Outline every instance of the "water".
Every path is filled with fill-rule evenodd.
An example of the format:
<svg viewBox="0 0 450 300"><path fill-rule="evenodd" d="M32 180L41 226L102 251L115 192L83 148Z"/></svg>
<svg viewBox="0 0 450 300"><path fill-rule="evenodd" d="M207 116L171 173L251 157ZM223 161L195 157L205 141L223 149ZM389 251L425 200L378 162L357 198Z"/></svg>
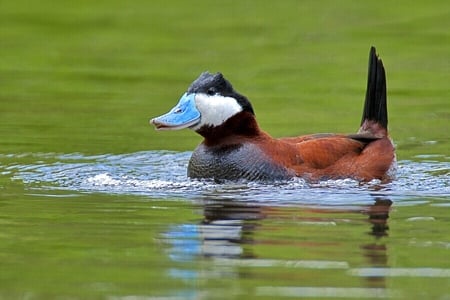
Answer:
<svg viewBox="0 0 450 300"><path fill-rule="evenodd" d="M233 199L241 201L253 201L275 205L321 205L368 204L378 195L397 201L410 198L445 197L450 196L450 163L435 160L445 160L445 155L436 155L422 161L398 161L396 168L395 180L387 184L382 184L377 180L363 184L350 179L323 181L316 183L309 183L299 178L291 180L271 183L239 182L224 182L220 184L210 180L192 180L185 175L191 152L145 151L130 154L85 156L81 154L22 154L20 158L28 157L36 162L25 164L15 163L6 167L4 173L10 175L13 180L21 180L32 189L41 190L64 190L91 193L100 192L109 194L142 195L154 198L169 199L173 198L190 199L204 198L225 199ZM14 155L3 156L18 160ZM423 155L418 157L424 159Z"/></svg>
<svg viewBox="0 0 450 300"><path fill-rule="evenodd" d="M1 174L11 179L11 186L23 186L25 197L8 197L0 202L2 228L0 252L2 270L0 296L6 298L99 297L107 299L138 299L345 298L427 298L446 299L449 295L450 273L449 252L450 164L442 157L420 157L421 161L398 161L396 180L386 184L377 181L361 184L351 179L308 183L300 179L271 183L239 182L216 182L208 180L192 180L186 177L186 168L191 152L147 151L118 155L42 154L2 155Z"/></svg>

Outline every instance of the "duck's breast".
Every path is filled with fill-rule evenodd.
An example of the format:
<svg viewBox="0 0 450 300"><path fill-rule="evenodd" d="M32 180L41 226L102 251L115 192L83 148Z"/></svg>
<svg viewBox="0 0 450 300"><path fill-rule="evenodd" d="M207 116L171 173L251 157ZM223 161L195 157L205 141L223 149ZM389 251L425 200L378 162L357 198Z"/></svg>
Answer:
<svg viewBox="0 0 450 300"><path fill-rule="evenodd" d="M283 180L291 178L295 176L293 171L277 164L259 148L257 144L251 143L233 144L233 145L209 147L202 143L196 149L193 153L189 162L188 171L188 176L194 178L207 178L231 180L241 179L254 180Z"/></svg>

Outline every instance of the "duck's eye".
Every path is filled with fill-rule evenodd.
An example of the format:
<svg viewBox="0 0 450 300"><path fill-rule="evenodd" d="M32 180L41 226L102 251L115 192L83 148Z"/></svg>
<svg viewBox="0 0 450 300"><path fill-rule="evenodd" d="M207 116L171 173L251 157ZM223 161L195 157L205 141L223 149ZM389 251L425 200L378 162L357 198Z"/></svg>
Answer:
<svg viewBox="0 0 450 300"><path fill-rule="evenodd" d="M212 96L216 94L216 90L214 88L210 88L207 90L207 94L210 96Z"/></svg>

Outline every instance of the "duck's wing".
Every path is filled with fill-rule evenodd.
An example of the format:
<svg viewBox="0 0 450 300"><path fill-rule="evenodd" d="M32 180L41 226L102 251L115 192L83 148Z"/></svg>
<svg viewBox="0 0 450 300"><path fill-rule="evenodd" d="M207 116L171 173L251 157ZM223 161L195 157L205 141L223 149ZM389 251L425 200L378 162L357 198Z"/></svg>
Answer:
<svg viewBox="0 0 450 300"><path fill-rule="evenodd" d="M343 135L331 135L328 136L306 139L296 144L297 150L303 161L303 163L314 169L321 169L331 166L341 159L351 159L359 155L365 147L370 139L359 135L357 138L350 137Z"/></svg>
<svg viewBox="0 0 450 300"><path fill-rule="evenodd" d="M380 137L378 137L372 134L368 133L360 133L344 135L340 134L326 133L320 133L318 134L314 134L306 135L295 137L287 137L281 138L278 140L285 142L296 144L307 141L328 138L335 138L339 137L341 138L343 137L352 139L367 144L375 140L380 139Z"/></svg>
<svg viewBox="0 0 450 300"><path fill-rule="evenodd" d="M344 135L340 134L323 133L300 136L284 138L279 139L282 143L286 143L292 146L296 149L296 156L302 158L298 160L300 168L321 169L332 167L333 165L337 166L346 161L351 165L356 157L358 157L367 146L380 138L368 133Z"/></svg>
<svg viewBox="0 0 450 300"><path fill-rule="evenodd" d="M280 138L279 140L283 142L291 143L292 144L296 144L307 141L312 140L339 136L343 136L344 135L340 135L331 133L319 133L317 134L312 134L294 137L288 137Z"/></svg>

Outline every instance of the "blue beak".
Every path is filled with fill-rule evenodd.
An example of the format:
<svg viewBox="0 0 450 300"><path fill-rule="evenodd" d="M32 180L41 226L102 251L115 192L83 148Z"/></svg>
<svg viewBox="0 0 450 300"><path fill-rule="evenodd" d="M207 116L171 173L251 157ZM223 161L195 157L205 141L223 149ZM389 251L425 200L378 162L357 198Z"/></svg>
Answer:
<svg viewBox="0 0 450 300"><path fill-rule="evenodd" d="M167 113L161 116L151 119L150 123L154 125L157 130L176 130L190 127L198 123L200 119L200 113L197 109L195 103L195 94L193 93L189 94L185 93L181 98L176 106Z"/></svg>

